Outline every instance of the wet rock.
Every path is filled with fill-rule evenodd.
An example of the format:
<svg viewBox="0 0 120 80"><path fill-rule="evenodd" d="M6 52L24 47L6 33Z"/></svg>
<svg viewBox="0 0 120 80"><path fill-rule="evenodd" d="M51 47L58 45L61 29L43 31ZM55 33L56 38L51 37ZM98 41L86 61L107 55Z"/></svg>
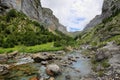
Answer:
<svg viewBox="0 0 120 80"><path fill-rule="evenodd" d="M9 73L8 68L8 66L6 65L1 65L0 63L0 75L4 75L8 73Z"/></svg>
<svg viewBox="0 0 120 80"><path fill-rule="evenodd" d="M77 62L77 59L76 58L72 56L68 56L68 60L75 62Z"/></svg>
<svg viewBox="0 0 120 80"><path fill-rule="evenodd" d="M78 59L81 57L77 56L74 58Z"/></svg>
<svg viewBox="0 0 120 80"><path fill-rule="evenodd" d="M80 70L79 69L75 69L75 71L80 73Z"/></svg>
<svg viewBox="0 0 120 80"><path fill-rule="evenodd" d="M69 65L67 64L61 64L62 66L67 67Z"/></svg>
<svg viewBox="0 0 120 80"><path fill-rule="evenodd" d="M72 56L68 56L68 60L71 60L75 57Z"/></svg>
<svg viewBox="0 0 120 80"><path fill-rule="evenodd" d="M70 65L73 63L72 61L68 60L69 61L64 61L63 64Z"/></svg>
<svg viewBox="0 0 120 80"><path fill-rule="evenodd" d="M46 73L51 76L56 76L60 74L61 74L61 70L59 66L55 64L51 64L47 66L46 69Z"/></svg>
<svg viewBox="0 0 120 80"><path fill-rule="evenodd" d="M29 56L27 57L25 57L17 60L17 63L14 64L15 66L25 64L34 62L34 60Z"/></svg>
<svg viewBox="0 0 120 80"><path fill-rule="evenodd" d="M66 75L65 78L65 80L71 80L71 76L70 75Z"/></svg>

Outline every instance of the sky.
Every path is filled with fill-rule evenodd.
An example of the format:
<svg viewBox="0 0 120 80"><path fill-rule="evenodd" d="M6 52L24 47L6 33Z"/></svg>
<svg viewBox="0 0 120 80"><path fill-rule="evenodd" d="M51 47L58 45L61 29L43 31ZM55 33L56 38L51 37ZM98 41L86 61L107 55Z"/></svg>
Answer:
<svg viewBox="0 0 120 80"><path fill-rule="evenodd" d="M78 31L80 31L84 29L84 28L90 21L91 20L97 15L100 15L102 11L103 0L41 0L42 6L48 8L50 8L53 12L54 15L58 18L60 23L67 27L67 30L71 32Z"/></svg>

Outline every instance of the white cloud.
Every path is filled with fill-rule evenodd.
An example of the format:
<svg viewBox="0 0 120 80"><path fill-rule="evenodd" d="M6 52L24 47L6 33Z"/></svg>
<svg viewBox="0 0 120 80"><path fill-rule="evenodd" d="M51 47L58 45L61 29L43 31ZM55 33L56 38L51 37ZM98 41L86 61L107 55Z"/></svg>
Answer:
<svg viewBox="0 0 120 80"><path fill-rule="evenodd" d="M41 0L43 8L44 7L46 7L52 9L55 16L59 19L60 23L66 26L67 26L67 30L70 31L82 30L85 26L85 25L89 23L89 21L95 17L97 15L101 14L101 11L103 0Z"/></svg>

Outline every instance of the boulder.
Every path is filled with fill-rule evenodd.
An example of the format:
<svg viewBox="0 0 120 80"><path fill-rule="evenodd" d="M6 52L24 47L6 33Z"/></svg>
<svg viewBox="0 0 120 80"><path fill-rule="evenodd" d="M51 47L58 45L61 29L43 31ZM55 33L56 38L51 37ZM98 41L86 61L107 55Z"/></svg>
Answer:
<svg viewBox="0 0 120 80"><path fill-rule="evenodd" d="M49 60L55 59L55 55L53 54L46 54L46 55L39 53L35 54L34 55L33 53L32 58L35 62L39 62Z"/></svg>
<svg viewBox="0 0 120 80"><path fill-rule="evenodd" d="M0 63L0 75L4 75L8 73L9 71L8 70L8 66L6 65L1 65Z"/></svg>
<svg viewBox="0 0 120 80"><path fill-rule="evenodd" d="M43 65L47 65L49 63L46 61L42 61L41 64Z"/></svg>
<svg viewBox="0 0 120 80"><path fill-rule="evenodd" d="M38 54L34 54L33 53L32 58L35 62L39 62L47 60L47 57L40 54L40 53Z"/></svg>
<svg viewBox="0 0 120 80"><path fill-rule="evenodd" d="M56 76L60 74L61 72L61 71L60 67L56 64L49 64L51 65L47 65L46 69L46 73L50 76Z"/></svg>
<svg viewBox="0 0 120 80"><path fill-rule="evenodd" d="M97 61L101 61L108 58L108 56L104 53L107 51L102 50L98 50L95 56L95 60Z"/></svg>

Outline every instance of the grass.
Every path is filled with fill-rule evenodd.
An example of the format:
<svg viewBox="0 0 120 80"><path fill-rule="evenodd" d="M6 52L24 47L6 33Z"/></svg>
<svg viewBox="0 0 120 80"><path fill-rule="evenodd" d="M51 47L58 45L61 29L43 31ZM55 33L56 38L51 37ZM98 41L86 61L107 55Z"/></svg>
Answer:
<svg viewBox="0 0 120 80"><path fill-rule="evenodd" d="M54 47L54 43L52 42L50 43L43 44L39 45L33 46L26 47L28 46L24 46L20 45L22 46L17 46L13 48L0 48L0 54L3 53L9 53L15 51L23 52L28 53L34 53L38 52L51 51L56 51L64 49L63 47Z"/></svg>

